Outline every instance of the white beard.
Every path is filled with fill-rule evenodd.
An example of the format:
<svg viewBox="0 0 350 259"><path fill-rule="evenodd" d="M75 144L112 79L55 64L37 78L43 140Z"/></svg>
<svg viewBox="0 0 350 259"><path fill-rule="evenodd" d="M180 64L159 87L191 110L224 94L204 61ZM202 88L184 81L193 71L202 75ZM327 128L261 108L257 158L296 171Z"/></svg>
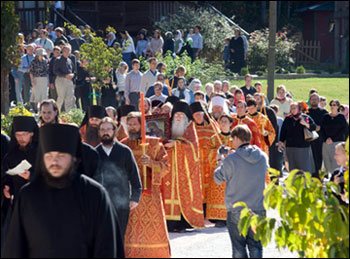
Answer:
<svg viewBox="0 0 350 259"><path fill-rule="evenodd" d="M174 121L172 124L172 139L177 139L175 138L181 137L183 136L187 127L189 123L189 121L187 117L182 121L183 122L178 123Z"/></svg>

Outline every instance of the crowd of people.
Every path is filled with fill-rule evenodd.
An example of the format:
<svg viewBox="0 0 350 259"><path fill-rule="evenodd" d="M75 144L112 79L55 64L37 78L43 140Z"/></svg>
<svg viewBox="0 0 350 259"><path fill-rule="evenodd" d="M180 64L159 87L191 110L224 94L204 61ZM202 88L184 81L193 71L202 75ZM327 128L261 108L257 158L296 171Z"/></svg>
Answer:
<svg viewBox="0 0 350 259"><path fill-rule="evenodd" d="M343 183L342 174L346 168L345 142L348 136L349 107L334 99L329 102L329 112L325 106L326 100L311 88L309 99L298 103L282 84L277 89L277 97L269 101L262 91L263 84L246 75L244 87L231 86L229 81L216 81L203 85L198 78L185 78L186 68L179 65L170 79L164 74L165 64L159 63L154 53L169 50L178 55L184 46L181 29L175 32L175 41L171 32L166 34L165 42L157 29L152 39L146 39L146 33L140 33L136 46L128 44L132 39L127 32L121 32L124 60L117 69L111 69L112 80L105 82L112 87L102 89L98 105L91 105L91 81L97 80L85 70L86 61L79 59L79 47L85 40L79 37L66 38L62 28L55 28L55 43L47 37L48 30L40 29L40 39L28 44L20 66L12 71L16 84L17 102L26 102L28 97L39 114L39 122L29 116L14 117L10 138L2 133L2 249L4 257L104 257L152 258L159 257L169 258L171 254L168 232L186 232L205 227L227 227L231 239L233 257L247 256L246 245L252 257L262 257L262 244L254 239L252 230L245 239L237 232L241 208L232 208L237 201L244 201L256 214L265 215L263 196L265 185L271 181L268 171L269 166L283 172L297 169L318 178L320 169L325 168L331 180L339 184ZM165 115L171 133L168 139L162 139L152 136L142 137L143 113L147 115ZM77 105L76 97L80 97L85 116L80 126L59 121L59 115L63 110L68 111ZM192 41L193 58L198 57L202 48L200 29L199 25L188 37L185 42ZM244 59L244 43L238 32L233 42L229 42L234 59ZM140 73L140 61L133 57L134 52L147 56L150 70ZM108 46L113 47L119 44L112 32L105 39ZM339 201L348 205L343 189ZM241 45L243 51L235 50L235 44ZM28 91L30 82L32 87L31 96ZM141 94L145 96L143 104L140 100ZM70 53L76 47L74 55Z"/></svg>

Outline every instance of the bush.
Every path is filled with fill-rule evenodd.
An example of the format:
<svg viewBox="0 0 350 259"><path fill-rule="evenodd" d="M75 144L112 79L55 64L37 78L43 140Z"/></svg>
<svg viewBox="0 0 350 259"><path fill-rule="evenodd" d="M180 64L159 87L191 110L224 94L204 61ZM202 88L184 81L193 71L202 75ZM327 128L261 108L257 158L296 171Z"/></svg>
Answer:
<svg viewBox="0 0 350 259"><path fill-rule="evenodd" d="M296 73L299 74L305 74L305 68L302 66L298 66L296 69Z"/></svg>
<svg viewBox="0 0 350 259"><path fill-rule="evenodd" d="M283 73L284 74L289 74L289 71L288 70L284 70Z"/></svg>
<svg viewBox="0 0 350 259"><path fill-rule="evenodd" d="M69 112L61 113L59 117L61 122L62 123L66 124L67 123L74 123L78 125L78 127L79 127L85 115L83 110L75 108L75 109L70 110Z"/></svg>
<svg viewBox="0 0 350 259"><path fill-rule="evenodd" d="M166 69L165 73L168 78L172 77L174 74L174 72L178 66L183 65L187 71L185 75L186 79L197 78L201 81L202 85L215 80L225 80L229 77L234 77L233 73L223 68L221 63L209 63L204 59L196 59L192 64L191 59L187 54L187 51L183 55L174 57L169 53L164 57L160 55L157 57L158 61L166 64ZM146 71L149 67L148 61L144 58L140 57L142 72Z"/></svg>
<svg viewBox="0 0 350 259"><path fill-rule="evenodd" d="M249 46L247 58L247 63L251 71L263 71L267 68L268 60L268 45L269 29L263 30L256 30L250 34L249 42ZM289 70L294 63L292 56L293 51L294 51L297 44L291 40L287 38L285 34L281 33L277 33L276 38L276 66Z"/></svg>
<svg viewBox="0 0 350 259"><path fill-rule="evenodd" d="M263 76L264 72L262 71L256 71L256 74L259 76Z"/></svg>
<svg viewBox="0 0 350 259"><path fill-rule="evenodd" d="M321 71L320 70L316 70L312 72L316 74L321 74Z"/></svg>
<svg viewBox="0 0 350 259"><path fill-rule="evenodd" d="M331 181L323 185L318 178L312 178L310 173L302 172L298 170L294 170L289 173L288 178L284 181L284 185L279 186L274 183L278 180L274 179L267 187L264 192L264 206L266 210L275 208L279 215L279 219L263 217L255 214L241 202L234 205L234 207L244 207L241 212L240 221L238 225L239 230L245 237L250 227L254 230L255 234L254 240L260 240L265 247L271 242L272 234L276 227L274 238L277 248L287 248L291 251L297 251L300 258L349 258L349 207L340 204L337 198L334 194L333 189L339 195L340 187ZM346 197L349 198L349 171L347 170L344 175L346 192ZM346 150L349 155L349 142L347 141ZM275 176L280 172L275 172ZM323 179L325 172L321 178Z"/></svg>
<svg viewBox="0 0 350 259"><path fill-rule="evenodd" d="M1 130L7 134L9 136L11 135L11 131L12 127L13 119L15 116L33 116L33 114L26 109L21 105L17 105L17 106L10 110L8 114L6 116L3 114L1 114Z"/></svg>
<svg viewBox="0 0 350 259"><path fill-rule="evenodd" d="M245 76L245 75L249 74L249 72L248 67L242 67L240 72L240 76Z"/></svg>
<svg viewBox="0 0 350 259"><path fill-rule="evenodd" d="M158 22L155 23L156 26L160 28L162 32L170 31L174 32L179 29L183 29L185 34L186 35L182 35L184 40L187 34L189 29L199 25L202 27L201 34L203 37L203 53L206 58L211 61L217 60L217 61L221 60L221 54L224 48L224 39L229 37L233 37L234 33L232 28L230 24L226 21L224 17L218 14L211 10L202 7L198 8L195 8L187 6L180 6L179 11L174 14L167 17Z"/></svg>

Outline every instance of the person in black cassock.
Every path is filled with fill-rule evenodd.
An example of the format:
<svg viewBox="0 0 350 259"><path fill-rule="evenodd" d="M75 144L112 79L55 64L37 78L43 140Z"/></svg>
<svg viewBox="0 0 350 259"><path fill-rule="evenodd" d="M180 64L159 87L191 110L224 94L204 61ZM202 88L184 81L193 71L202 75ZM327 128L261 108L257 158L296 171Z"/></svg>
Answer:
<svg viewBox="0 0 350 259"><path fill-rule="evenodd" d="M92 177L96 170L98 165L99 157L97 152L94 147L82 141L82 161L80 161L77 171L86 175ZM50 100L45 100L41 102L40 107L40 115L39 119L42 123L42 125L45 124L59 123L59 112L57 104L55 100L49 99Z"/></svg>
<svg viewBox="0 0 350 259"><path fill-rule="evenodd" d="M38 135L38 127L34 117L28 116L17 116L13 118L12 130L11 133L10 149L4 158L2 170L2 181L3 187L10 195L14 195L15 200L20 188L33 178L35 163L36 159ZM5 172L14 168L24 160L27 160L32 166L29 170L22 173L18 175L9 175Z"/></svg>
<svg viewBox="0 0 350 259"><path fill-rule="evenodd" d="M106 190L99 184L90 178L75 172L76 164L81 155L81 143L78 128L69 125L55 124L45 125L39 129L39 147L34 179L22 188L16 203L2 257L11 258L19 257L26 258L107 258L124 257L124 252L118 225L118 218Z"/></svg>
<svg viewBox="0 0 350 259"><path fill-rule="evenodd" d="M129 147L115 140L117 126L111 118L107 117L102 120L99 126L99 133L102 143L97 148L101 160L100 165L94 177L94 178L106 188L116 209L120 221L120 225L122 236L124 237L128 221L130 209L135 208L140 199L142 190L142 186L137 164L133 154Z"/></svg>
<svg viewBox="0 0 350 259"><path fill-rule="evenodd" d="M28 116L16 116L13 120L12 128L11 132L10 149L4 158L2 166L1 189L3 190L4 198L1 205L1 233L2 237L1 242L1 247L3 247L7 235L8 229L12 215L13 206L18 197L19 191L21 187L33 179L37 150L38 127L34 117ZM26 160L31 164L31 168L17 175L10 175L5 172L14 168L24 160Z"/></svg>
<svg viewBox="0 0 350 259"><path fill-rule="evenodd" d="M97 128L102 118L103 118L109 115L105 112L105 107L97 105L93 105L88 108L88 112L86 113L80 126L80 132L82 140L82 141L90 145L95 148L100 142L100 140L98 136L98 132Z"/></svg>

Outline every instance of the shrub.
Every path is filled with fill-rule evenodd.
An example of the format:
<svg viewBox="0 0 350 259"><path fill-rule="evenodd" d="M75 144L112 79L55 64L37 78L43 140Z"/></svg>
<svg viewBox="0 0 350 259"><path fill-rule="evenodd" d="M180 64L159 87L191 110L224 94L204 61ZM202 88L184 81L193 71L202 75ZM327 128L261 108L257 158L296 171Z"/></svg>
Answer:
<svg viewBox="0 0 350 259"><path fill-rule="evenodd" d="M13 119L15 116L33 116L33 114L26 109L21 105L17 105L17 106L10 110L8 114L6 116L3 114L1 114L1 130L7 134L9 136L11 135L11 131L12 127Z"/></svg>
<svg viewBox="0 0 350 259"><path fill-rule="evenodd" d="M296 73L299 74L305 74L305 68L302 66L298 66L296 69Z"/></svg>
<svg viewBox="0 0 350 259"><path fill-rule="evenodd" d="M85 115L83 110L75 108L75 109L70 110L69 112L61 113L59 117L61 122L65 124L68 123L76 123L79 127Z"/></svg>
<svg viewBox="0 0 350 259"><path fill-rule="evenodd" d="M255 214L241 202L234 205L234 207L244 207L241 212L240 221L238 225L239 230L245 237L250 226L255 233L254 240L260 240L265 248L271 240L273 231L277 228L275 232L274 237L277 248L287 248L291 251L297 251L300 257L313 258L349 258L349 207L340 204L333 191L339 195L340 187L331 181L323 185L318 178L312 178L310 173L305 173L298 170L292 170L282 186L275 185L276 179L271 182L264 191L264 206L266 210L275 208L279 215L279 219L263 217ZM349 196L349 171L347 170L344 175L346 192L347 199ZM349 142L347 141L346 150L349 155ZM275 176L280 172L275 172ZM321 178L323 179L325 172Z"/></svg>
<svg viewBox="0 0 350 259"><path fill-rule="evenodd" d="M249 73L248 67L242 67L240 72L240 76L244 76Z"/></svg>
<svg viewBox="0 0 350 259"><path fill-rule="evenodd" d="M225 80L229 77L234 77L233 73L224 69L221 63L217 62L208 63L205 59L196 59L192 64L191 59L188 55L186 51L183 55L174 57L169 53L164 56L164 57L160 55L157 57L158 61L166 64L166 69L165 73L168 78L172 77L174 74L174 72L179 65L183 65L187 71L185 75L186 79L190 79L192 77L197 78L201 81L202 85L217 80ZM149 67L148 61L144 58L140 57L142 72L146 71Z"/></svg>
<svg viewBox="0 0 350 259"><path fill-rule="evenodd" d="M256 71L256 74L259 76L263 76L264 72L262 71Z"/></svg>
<svg viewBox="0 0 350 259"><path fill-rule="evenodd" d="M289 71L288 70L284 70L283 73L284 74L289 74Z"/></svg>
<svg viewBox="0 0 350 259"><path fill-rule="evenodd" d="M268 42L269 32L268 28L263 30L256 30L250 34L249 42L249 46L247 58L247 63L251 71L256 71L260 70L263 71L267 68L268 60ZM281 33L277 33L276 38L276 66L289 70L294 63L292 56L293 51L294 51L297 44L291 40L287 38L285 34Z"/></svg>
<svg viewBox="0 0 350 259"><path fill-rule="evenodd" d="M221 55L218 55L218 53L222 53L224 46L224 39L229 37L233 37L234 33L232 28L230 24L226 21L224 17L218 14L211 10L202 7L198 8L194 8L187 6L180 6L179 11L165 18L160 21L155 23L163 32L170 31L174 32L179 29L183 29L185 34L186 35L182 35L184 39L188 33L189 29L194 28L197 24L202 26L201 34L203 37L203 53L206 58L211 61L216 60L221 62Z"/></svg>

